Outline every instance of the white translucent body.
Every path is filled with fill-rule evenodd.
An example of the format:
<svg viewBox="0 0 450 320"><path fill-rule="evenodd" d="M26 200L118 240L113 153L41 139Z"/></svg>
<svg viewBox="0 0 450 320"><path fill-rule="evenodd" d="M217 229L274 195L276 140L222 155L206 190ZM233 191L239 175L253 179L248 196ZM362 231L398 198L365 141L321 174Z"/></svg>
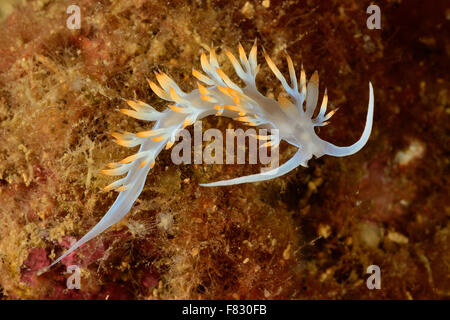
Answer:
<svg viewBox="0 0 450 320"><path fill-rule="evenodd" d="M155 93L162 98L171 102L171 109L159 112L143 102L127 102L134 110L121 110L126 114L139 119L155 121L152 131L146 134L117 134L116 139L119 144L130 146L140 145L136 158L121 164L114 164L112 170L104 170L106 174L117 175L126 173L126 176L106 188L120 191L118 197L103 218L85 235L60 257L52 263L50 267L55 264L79 247L122 219L128 212L142 191L148 173L157 156L167 144L172 145L175 141L175 135L179 129L205 117L215 114L236 119L249 125L279 129L279 140L283 140L299 148L294 156L279 167L267 172L201 185L208 187L223 186L260 181L276 178L287 173L300 165L306 166L308 161L312 156L319 157L325 154L340 157L356 153L367 143L371 132L374 106L373 88L369 82L369 104L364 131L359 140L351 146L345 147L336 146L319 138L314 131L314 127L325 125L334 112L325 115L327 100L326 91L318 116L312 118L317 105L319 92L317 72L307 81L302 68L299 84L291 60L287 55L291 86L286 80L270 58L265 54L267 63L283 86L289 98L280 97L277 101L261 94L256 87L255 78L259 68L256 59L256 42L248 56L239 45L240 63L230 52L226 53L236 72L245 85L241 88L230 80L221 70L217 62L214 49L210 50L209 62L204 53L201 57L202 68L206 75L193 71L194 75L204 84L189 93L184 93L169 77L161 73L156 75L160 88L154 83L150 84ZM272 146L277 146L280 141L271 141Z"/></svg>

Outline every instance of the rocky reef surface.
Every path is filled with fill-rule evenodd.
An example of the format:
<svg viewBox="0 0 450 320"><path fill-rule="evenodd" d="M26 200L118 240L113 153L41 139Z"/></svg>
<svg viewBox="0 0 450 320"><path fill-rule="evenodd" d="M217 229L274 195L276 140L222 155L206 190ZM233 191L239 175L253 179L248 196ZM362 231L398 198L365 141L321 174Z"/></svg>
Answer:
<svg viewBox="0 0 450 320"><path fill-rule="evenodd" d="M68 30L66 9L74 1L3 1L0 10L0 299L221 299L404 299L449 298L450 292L449 122L450 6L444 1L384 1L381 7L381 29L369 30L366 25L368 1L238 1L80 0L81 30ZM298 69L302 61L308 75L318 69L323 90L327 86L330 105L340 108L329 126L321 128L320 135L335 144L348 145L357 140L363 129L368 99L368 81L372 81L375 91L375 115L371 140L358 154L343 158L324 157L311 160L308 168L300 167L287 175L267 182L219 188L202 188L199 184L258 172L258 165L173 165L169 152L162 152L148 178L143 192L125 219L62 261L48 272L37 276L37 271L55 259L99 221L117 196L99 191L113 180L98 173L107 163L128 156L131 150L115 145L108 133L120 130L133 132L148 129L148 123L123 116L115 110L125 105L122 98L144 100L161 111L167 105L150 91L146 79L153 79L153 71L164 70L186 91L197 86L190 71L200 65L199 54L212 43L218 48L218 58L230 75L233 71L222 49L235 49L240 41L247 51L256 38L286 75L284 56L287 50ZM257 80L260 91L276 97L281 90L259 52L258 59L262 68ZM368 290L366 268L371 265L381 266L382 290ZM81 267L81 290L66 288L67 265ZM245 128L232 120L212 117L203 122L204 128ZM282 144L281 161L289 159L295 149Z"/></svg>

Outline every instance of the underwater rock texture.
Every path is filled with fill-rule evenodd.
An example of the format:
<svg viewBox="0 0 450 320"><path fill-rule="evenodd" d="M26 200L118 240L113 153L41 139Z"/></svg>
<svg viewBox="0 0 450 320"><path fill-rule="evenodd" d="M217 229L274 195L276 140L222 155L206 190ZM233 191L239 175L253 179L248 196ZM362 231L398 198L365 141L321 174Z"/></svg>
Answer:
<svg viewBox="0 0 450 320"><path fill-rule="evenodd" d="M450 7L443 1L435 1L432 6L421 1L385 1L381 6L382 30L369 30L366 26L368 1L339 1L77 1L82 15L80 31L66 28L67 8L73 1L21 1L21 7L11 11L8 0L1 8L2 30L0 37L0 262L0 297L4 299L175 299L249 299L382 298L401 299L448 298L450 294L449 183L449 103ZM147 129L148 124L122 115L115 110L125 105L121 98L140 99L161 110L167 105L152 93L146 82L158 69L167 72L185 90L197 85L190 73L193 67L198 68L200 51L208 44L235 49L239 41L248 50L256 37L285 75L284 50L290 54L298 70L302 61L308 75L318 69L322 88L327 87L330 104L341 107L329 127L321 128L320 136L339 145L349 145L358 139L364 125L368 97L367 82L372 81L375 91L375 111L373 133L368 143L358 154L344 158L322 157L280 178L266 182L218 188L202 188L198 184L257 172L257 165L173 165L168 151L162 152L147 179L146 187L126 219L72 254L40 277L35 273L55 259L100 220L114 200L116 194L99 192L114 179L98 174L106 163L129 156L131 150L115 145L108 133L119 130L136 131ZM262 68L256 82L263 93L277 95L281 89L259 53L258 60ZM81 267L81 290L69 290L66 286L66 266L75 264ZM366 268L373 264L381 266L382 290L368 290ZM230 120L212 117L203 122L203 128L244 127ZM295 149L281 145L281 161L287 160ZM226 60L223 51L218 51L219 63ZM224 68L232 75L232 66L225 61Z"/></svg>

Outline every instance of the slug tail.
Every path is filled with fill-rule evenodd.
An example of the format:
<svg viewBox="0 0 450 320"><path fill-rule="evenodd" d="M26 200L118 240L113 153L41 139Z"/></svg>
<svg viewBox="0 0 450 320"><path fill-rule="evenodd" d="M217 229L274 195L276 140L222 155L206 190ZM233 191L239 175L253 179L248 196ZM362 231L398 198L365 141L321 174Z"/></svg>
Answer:
<svg viewBox="0 0 450 320"><path fill-rule="evenodd" d="M72 252L107 229L118 222L128 213L135 201L142 191L150 166L145 166L147 167L130 170L129 175L135 175L134 183L125 190L119 193L119 194L112 206L99 222L86 234L79 240L61 256L57 259L49 266L44 269L42 273L46 271L66 257Z"/></svg>

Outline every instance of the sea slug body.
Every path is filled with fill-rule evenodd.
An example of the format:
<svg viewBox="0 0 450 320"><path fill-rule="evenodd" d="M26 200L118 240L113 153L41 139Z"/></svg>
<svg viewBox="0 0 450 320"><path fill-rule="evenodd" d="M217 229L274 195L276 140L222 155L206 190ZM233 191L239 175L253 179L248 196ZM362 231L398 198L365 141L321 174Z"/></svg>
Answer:
<svg viewBox="0 0 450 320"><path fill-rule="evenodd" d="M159 112L145 102L126 100L131 109L120 109L121 112L133 118L156 122L151 130L135 133L116 133L112 134L118 144L127 147L140 146L139 151L117 163L110 163L102 173L109 175L126 175L105 188L105 191L115 190L120 192L112 206L100 221L68 250L48 267L51 267L79 247L122 219L127 214L142 190L148 173L153 166L158 155L164 148L169 149L175 142L177 131L207 116L214 115L233 118L248 125L268 129L277 129L279 133L277 140L269 138L268 143L274 148L283 140L298 148L294 156L279 167L266 172L233 179L204 184L202 186L223 186L267 180L278 177L287 173L300 165L306 166L308 161L314 156L330 155L340 157L356 153L366 144L371 134L374 106L373 88L369 82L369 102L365 128L359 140L351 146L339 147L320 139L313 128L326 125L336 110L326 113L328 98L326 90L317 116L313 117L318 102L319 88L319 80L317 70L307 82L303 67L298 82L291 57L286 56L290 79L290 85L268 55L264 52L267 64L280 82L289 98L280 95L277 100L265 96L258 91L254 80L260 68L257 62L257 48L256 40L248 55L244 51L243 47L239 45L239 60L228 50L226 54L236 73L243 83L243 87L238 86L220 68L214 48L209 49L209 60L204 52L200 59L203 73L196 70L192 71L193 76L199 80L198 88L188 93L182 91L176 83L164 73L156 73L156 79L159 85L149 80L150 87L157 96L169 102L168 108L164 112Z"/></svg>

